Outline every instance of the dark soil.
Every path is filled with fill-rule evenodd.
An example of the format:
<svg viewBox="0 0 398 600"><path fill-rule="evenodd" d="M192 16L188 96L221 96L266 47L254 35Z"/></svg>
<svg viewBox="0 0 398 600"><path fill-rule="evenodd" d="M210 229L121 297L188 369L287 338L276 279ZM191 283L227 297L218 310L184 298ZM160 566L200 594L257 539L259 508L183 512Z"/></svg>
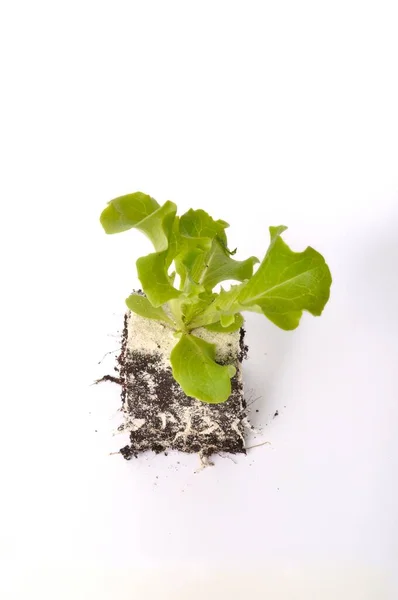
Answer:
<svg viewBox="0 0 398 600"><path fill-rule="evenodd" d="M119 430L130 429L130 444L124 447L120 451L124 458L128 460L141 453L150 450L158 454L169 450L177 450L189 453L198 453L204 458L220 452L235 453L245 453L244 438L244 424L246 404L243 398L242 384L236 376L232 379L232 392L230 397L225 403L210 405L186 396L173 377L170 368L163 367L160 356L154 353L131 352L127 347L128 328L126 314L122 338L122 350L118 359L120 380L122 389L121 395L124 414L130 425L122 425ZM241 329L239 362L246 358L248 349L244 342L245 331ZM140 420L140 427L131 431L131 422Z"/></svg>

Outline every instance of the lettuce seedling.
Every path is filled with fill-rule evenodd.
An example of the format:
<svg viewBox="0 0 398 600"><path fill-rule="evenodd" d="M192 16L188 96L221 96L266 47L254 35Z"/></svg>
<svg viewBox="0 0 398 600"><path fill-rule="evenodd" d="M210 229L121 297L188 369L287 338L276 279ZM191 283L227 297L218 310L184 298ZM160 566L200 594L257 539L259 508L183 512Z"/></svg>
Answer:
<svg viewBox="0 0 398 600"><path fill-rule="evenodd" d="M155 251L137 260L137 271L145 295L133 294L126 299L127 308L143 317L162 321L175 330L176 342L170 357L174 377L186 394L208 403L225 402L231 393L231 378L236 373L233 365L221 366L215 361L216 347L195 335L195 330L200 327L219 332L233 332L243 325L242 311L252 311L262 314L285 331L298 327L304 309L316 317L321 314L330 294L331 274L322 255L309 246L302 252L293 252L280 236L287 228L283 226L270 227L270 244L262 262L253 256L240 262L231 257L236 253L228 249L226 230L229 224L222 220L215 220L203 210L190 210L178 218L176 205L169 200L161 206L151 196L138 192L111 200L101 214L100 221L106 233L113 234L135 228L144 233L151 241ZM213 291L217 285L230 280L240 282L227 290ZM174 284L177 274L179 281L178 288Z"/></svg>

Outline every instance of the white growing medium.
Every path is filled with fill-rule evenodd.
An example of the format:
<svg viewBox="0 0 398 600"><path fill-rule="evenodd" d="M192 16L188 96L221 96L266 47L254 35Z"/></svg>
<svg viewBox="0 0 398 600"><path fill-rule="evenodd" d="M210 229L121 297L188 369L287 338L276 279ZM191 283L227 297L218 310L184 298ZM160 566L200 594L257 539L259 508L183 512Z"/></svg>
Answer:
<svg viewBox="0 0 398 600"><path fill-rule="evenodd" d="M178 341L173 331L168 325L156 320L144 318L129 311L127 318L128 327L127 348L131 351L138 351L144 353L155 353L159 354L165 367L170 367L170 353ZM240 334L239 330L231 333L224 333L212 332L202 328L197 328L193 333L197 336L208 342L216 345L216 360L223 362L233 354L235 358L239 353L239 349Z"/></svg>

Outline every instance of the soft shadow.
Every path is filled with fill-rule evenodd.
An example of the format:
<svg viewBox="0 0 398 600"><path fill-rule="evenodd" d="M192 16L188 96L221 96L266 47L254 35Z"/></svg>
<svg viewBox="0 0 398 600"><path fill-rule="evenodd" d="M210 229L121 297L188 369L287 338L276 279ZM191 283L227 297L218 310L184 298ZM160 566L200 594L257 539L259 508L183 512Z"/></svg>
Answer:
<svg viewBox="0 0 398 600"><path fill-rule="evenodd" d="M259 314L250 313L245 315L246 342L249 347L248 360L243 364L244 374L245 398L248 404L250 422L256 428L263 426L272 419L276 409L276 396L275 392L278 388L278 383L281 379L285 362L292 348L294 332L287 332L280 329Z"/></svg>

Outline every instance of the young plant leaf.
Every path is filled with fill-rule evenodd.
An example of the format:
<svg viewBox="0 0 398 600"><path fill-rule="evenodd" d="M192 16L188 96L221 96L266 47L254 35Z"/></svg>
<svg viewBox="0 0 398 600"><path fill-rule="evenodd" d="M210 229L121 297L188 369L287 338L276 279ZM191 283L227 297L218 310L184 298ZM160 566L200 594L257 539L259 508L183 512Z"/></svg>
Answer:
<svg viewBox="0 0 398 600"><path fill-rule="evenodd" d="M201 275L205 267L206 255L211 246L211 240L207 238L202 238L203 246L205 241L208 241L208 248L194 246L195 240L191 241L192 248L186 246L186 250L182 249L179 255L175 260L177 266L183 283L183 287L187 292L191 294L194 292L198 294L205 290L204 286L201 285L200 281Z"/></svg>
<svg viewBox="0 0 398 600"><path fill-rule="evenodd" d="M243 286L237 299L243 309L258 306L266 317L283 329L290 330L298 326L303 310L310 312L313 316L319 316L329 298L332 279L329 270L322 255L309 246L302 252L293 252L282 239L281 235L286 228L280 225L279 227L270 227L271 243L266 255L255 275Z"/></svg>
<svg viewBox="0 0 398 600"><path fill-rule="evenodd" d="M209 254L206 258L206 262L199 281L206 289L212 290L219 282L228 280L243 281L250 278L253 273L253 268L255 264L259 262L259 259L253 256L243 261L237 261L231 258L230 254L223 244L217 238L212 241L212 247Z"/></svg>
<svg viewBox="0 0 398 600"><path fill-rule="evenodd" d="M208 292L204 292L199 294L194 293L190 294L186 294L182 297L180 305L181 312L183 321L185 325L188 329L190 323L194 318L202 313L216 295Z"/></svg>
<svg viewBox="0 0 398 600"><path fill-rule="evenodd" d="M177 208L173 202L167 201L166 203L138 224L137 223L136 228L142 231L152 242L156 251L158 252L162 252L168 249L169 241Z"/></svg>
<svg viewBox="0 0 398 600"><path fill-rule="evenodd" d="M244 325L244 320L241 314L238 313L234 315L234 321L229 325L225 327L222 326L221 322L213 323L204 327L210 331L225 333L230 333L238 330Z"/></svg>
<svg viewBox="0 0 398 600"><path fill-rule="evenodd" d="M222 327L228 327L232 325L235 321L235 315L226 314L222 314L220 319L220 323Z"/></svg>
<svg viewBox="0 0 398 600"><path fill-rule="evenodd" d="M137 267L138 276L140 280L144 291L149 301L154 307L158 307L172 299L180 296L181 292L172 286L172 278L168 276L166 263L167 255L167 250L159 253L153 253L138 259L136 263Z"/></svg>
<svg viewBox="0 0 398 600"><path fill-rule="evenodd" d="M180 245L179 222L179 217L175 216L170 232L169 238L169 242L166 260L165 262L168 270L180 250Z"/></svg>
<svg viewBox="0 0 398 600"><path fill-rule="evenodd" d="M177 268L183 281L183 285L190 293L196 289L198 293L203 289L211 291L220 281L231 280L243 281L252 276L254 263L259 262L255 256L243 261L236 261L231 258L232 253L228 250L225 230L228 225L225 221L215 221L204 210L191 210L180 218L180 232L181 240L179 253L176 260Z"/></svg>
<svg viewBox="0 0 398 600"><path fill-rule="evenodd" d="M208 238L212 240L216 237L218 237L226 243L226 238L225 229L230 225L222 220L216 221L202 209L196 210L191 209L180 217L180 232L182 236L190 238Z"/></svg>
<svg viewBox="0 0 398 600"><path fill-rule="evenodd" d="M210 251L213 239L217 237L226 245L227 240L226 238L225 229L229 225L223 220L216 221L203 210L195 210L191 209L180 218L179 227L179 247L175 262L177 270L181 278L182 288L189 292L195 291L199 294L202 290L199 281L205 268L207 255Z"/></svg>
<svg viewBox="0 0 398 600"><path fill-rule="evenodd" d="M110 201L107 206L102 212L100 217L100 221L104 229L107 234L112 234L126 231L134 227L154 212L160 208L160 206L157 201L148 195L141 192L137 192L116 198Z"/></svg>
<svg viewBox="0 0 398 600"><path fill-rule="evenodd" d="M139 294L131 294L126 300L126 304L129 309L140 316L151 319L159 320L164 322L174 327L174 323L165 312L161 306L157 307L153 306L146 297Z"/></svg>
<svg viewBox="0 0 398 600"><path fill-rule="evenodd" d="M230 379L237 372L233 365L221 366L215 362L216 349L214 344L209 343L191 334L183 334L171 353L171 360L173 376L187 395L208 403L220 403L226 401L231 393L231 384Z"/></svg>
<svg viewBox="0 0 398 600"><path fill-rule="evenodd" d="M214 296L214 298L202 312L193 318L189 325L190 329L196 328L213 324L218 323L223 315L234 315L239 312L241 312L241 306L237 300L243 287L247 284L243 283L239 285L234 285L227 291L221 288L220 293Z"/></svg>
<svg viewBox="0 0 398 600"><path fill-rule="evenodd" d="M111 234L125 231L132 228L136 228L145 234L152 242L156 251L159 252L165 251L168 247L169 240L177 208L173 202L167 201L162 207L151 197L140 192L135 193L117 198L111 201L101 214L100 220L106 232Z"/></svg>

